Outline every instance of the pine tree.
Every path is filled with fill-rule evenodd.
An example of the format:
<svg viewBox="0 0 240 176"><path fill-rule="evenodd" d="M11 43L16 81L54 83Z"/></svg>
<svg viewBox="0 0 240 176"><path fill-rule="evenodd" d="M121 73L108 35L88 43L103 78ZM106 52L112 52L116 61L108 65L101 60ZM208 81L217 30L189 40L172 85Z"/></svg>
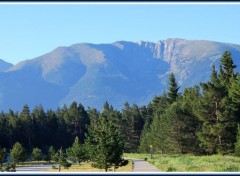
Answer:
<svg viewBox="0 0 240 176"><path fill-rule="evenodd" d="M154 113L158 114L159 115L163 114L165 111L170 105L170 104L167 93L165 92L164 91L163 95L159 96L157 96L152 100L151 105Z"/></svg>
<svg viewBox="0 0 240 176"><path fill-rule="evenodd" d="M100 114L95 108L91 109L89 108L87 111L88 115L90 119L90 125L95 128L97 126L98 122L98 121Z"/></svg>
<svg viewBox="0 0 240 176"><path fill-rule="evenodd" d="M49 157L50 155L50 160L54 161L58 160L56 158L56 152L53 146L50 146L48 151Z"/></svg>
<svg viewBox="0 0 240 176"><path fill-rule="evenodd" d="M216 73L215 67L213 67L212 72L211 78L210 82L206 83L200 83L203 90L203 96L200 100L199 105L200 105L196 110L196 114L199 119L202 123L201 131L198 132L198 136L201 142L201 146L205 148L206 152L210 154L217 153L227 153L232 151L235 142L236 130L236 120L233 113L231 104L228 96L228 92L225 86L221 81Z"/></svg>
<svg viewBox="0 0 240 176"><path fill-rule="evenodd" d="M67 105L66 107L65 105L62 109L58 109L56 112L57 120L57 126L55 140L53 141L56 141L54 146L56 149L59 148L63 147L64 149L70 146L72 141L72 134L70 134L69 126L67 125L70 123L67 123L64 117L66 117L66 113L68 113Z"/></svg>
<svg viewBox="0 0 240 176"><path fill-rule="evenodd" d="M33 123L32 132L32 142L33 146L40 147L38 148L42 148L44 147L43 143L44 144L46 139L45 136L49 136L49 134L46 134L47 130L48 130L47 127L46 115L42 106L36 106L33 110L31 115L32 117L32 125Z"/></svg>
<svg viewBox="0 0 240 176"><path fill-rule="evenodd" d="M139 149L141 131L143 128L144 122L140 114L139 109L137 105L133 105L133 107L130 107L128 103L125 103L125 107L123 110L123 119L125 122L125 127L123 132L125 137L125 151L128 152L135 152Z"/></svg>
<svg viewBox="0 0 240 176"><path fill-rule="evenodd" d="M68 131L71 136L70 141L74 141L75 137L78 136L80 143L83 143L85 137L86 129L86 125L88 125L90 124L90 120L87 113L82 105L80 103L79 105L74 101L70 106L66 113L64 114L64 118L66 123L68 127Z"/></svg>
<svg viewBox="0 0 240 176"><path fill-rule="evenodd" d="M103 169L107 172L108 168L112 166L116 166L120 164L122 161L122 157L124 146L123 140L120 135L118 130L117 129L106 117L102 116L100 116L98 127L94 129L94 128L90 127L88 131L89 131L86 141L86 145L88 149L88 151L90 155L90 159L94 162L92 166L97 167Z"/></svg>
<svg viewBox="0 0 240 176"><path fill-rule="evenodd" d="M32 152L32 158L34 161L38 161L42 160L43 157L42 150L38 148L34 148Z"/></svg>
<svg viewBox="0 0 240 176"><path fill-rule="evenodd" d="M46 115L46 122L45 126L46 125L44 129L44 133L42 133L49 137L47 138L45 138L44 142L45 146L55 146L56 143L58 143L60 142L56 140L57 133L58 129L58 121L56 113L52 110L47 110Z"/></svg>
<svg viewBox="0 0 240 176"><path fill-rule="evenodd" d="M27 157L26 158L26 153L24 148L23 147L20 143L16 142L13 147L11 151L10 152L10 157L12 162L19 164L19 162L21 162L25 161Z"/></svg>
<svg viewBox="0 0 240 176"><path fill-rule="evenodd" d="M182 118L181 119L177 118L182 121L183 121L184 125L183 127L182 125L181 131L182 137L181 135L182 151L184 153L188 153L199 154L203 151L199 148L199 142L198 138L196 134L200 127L200 123L197 117L194 112L198 107L198 101L201 97L200 91L199 87L195 85L194 87L186 87L184 90L183 94L179 100L177 101L177 105L179 108L178 113L177 111L178 116L182 116Z"/></svg>
<svg viewBox="0 0 240 176"><path fill-rule="evenodd" d="M32 150L32 145L33 133L32 135L33 129L33 121L30 112L29 107L26 105L25 105L19 116L20 123L19 124L19 131L21 135L19 135L19 141L21 141L24 147L25 146L28 152Z"/></svg>
<svg viewBox="0 0 240 176"><path fill-rule="evenodd" d="M8 140L9 138L9 144L8 148L12 148L10 147L13 146L16 141L17 133L17 115L10 109L8 113L7 112L6 116L8 120L8 129L7 131L9 135Z"/></svg>
<svg viewBox="0 0 240 176"><path fill-rule="evenodd" d="M67 156L65 152L63 152L65 151L61 149L63 148L60 148L55 155L56 160L59 165L59 173L61 170L62 165L65 169L68 169L71 165L72 164L67 161Z"/></svg>
<svg viewBox="0 0 240 176"><path fill-rule="evenodd" d="M149 133L151 124L153 120L153 115L154 117L153 112L152 106L150 103L147 108L144 105L141 109L140 107L140 113L143 119L145 119L144 125L142 130L141 131L140 142L139 151L144 152L148 152L149 147L150 143L149 145L149 139L148 141L149 135L148 137Z"/></svg>
<svg viewBox="0 0 240 176"><path fill-rule="evenodd" d="M2 146L6 147L10 147L9 140L9 130L10 126L8 122L8 120L5 114L3 112L1 113L0 114L0 142L1 140L0 144L0 148Z"/></svg>
<svg viewBox="0 0 240 176"><path fill-rule="evenodd" d="M233 80L230 88L229 93L231 99L233 103L239 107L240 105L240 74L238 74L235 80Z"/></svg>
<svg viewBox="0 0 240 176"><path fill-rule="evenodd" d="M221 65L221 69L222 69L221 73L221 77L224 79L222 80L224 84L228 87L231 80L232 79L235 77L234 68L236 68L236 65L234 65L231 54L229 51L225 51L222 56L220 61Z"/></svg>
<svg viewBox="0 0 240 176"><path fill-rule="evenodd" d="M80 166L80 162L82 162L85 158L83 148L81 144L80 145L78 137L76 137L74 142L70 148L68 148L66 152L69 160L74 161L72 162L79 164Z"/></svg>
<svg viewBox="0 0 240 176"><path fill-rule="evenodd" d="M175 77L173 73L171 73L169 77L169 83L168 81L169 85L168 94L168 98L171 104L172 102L173 104L174 100L175 102L178 96L178 91L180 87L178 85L176 81Z"/></svg>

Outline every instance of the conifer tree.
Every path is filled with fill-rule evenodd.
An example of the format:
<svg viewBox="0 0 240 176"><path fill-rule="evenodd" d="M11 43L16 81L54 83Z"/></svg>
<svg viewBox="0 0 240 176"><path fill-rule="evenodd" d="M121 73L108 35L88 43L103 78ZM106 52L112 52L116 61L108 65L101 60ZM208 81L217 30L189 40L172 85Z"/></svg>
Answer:
<svg viewBox="0 0 240 176"><path fill-rule="evenodd" d="M231 99L233 103L239 107L240 105L240 74L238 74L235 80L233 80L230 88L229 93Z"/></svg>
<svg viewBox="0 0 240 176"><path fill-rule="evenodd" d="M32 152L32 159L35 161L40 161L42 158L43 157L42 150L38 148L34 148Z"/></svg>
<svg viewBox="0 0 240 176"><path fill-rule="evenodd" d="M178 85L176 81L175 77L173 73L171 73L169 77L169 83L168 81L169 85L168 94L168 98L171 104L172 103L175 101L176 101L178 95L178 91L180 87Z"/></svg>
<svg viewBox="0 0 240 176"><path fill-rule="evenodd" d="M220 74L221 72L221 77L224 79L222 80L224 84L228 87L231 80L232 79L235 77L234 68L236 68L236 65L234 65L231 54L231 52L227 51L225 51L222 56L220 61L221 65L222 72L221 70Z"/></svg>
<svg viewBox="0 0 240 176"><path fill-rule="evenodd" d="M122 139L120 134L116 127L109 121L107 117L103 116L102 115L99 119L99 123L96 129L92 128L91 126L88 131L89 131L88 135L86 139L86 146L87 146L90 157L90 159L94 162L92 166L103 169L107 172L108 168L112 166L116 166L120 164L122 162L122 158L124 147L123 139Z"/></svg>
<svg viewBox="0 0 240 176"><path fill-rule="evenodd" d="M125 137L125 151L128 152L135 152L139 149L141 131L143 128L144 122L140 114L139 109L137 105L133 105L133 107L130 107L128 103L125 103L125 106L123 110L123 120L125 121L125 125L126 124L123 132Z"/></svg>
<svg viewBox="0 0 240 176"><path fill-rule="evenodd" d="M46 140L45 136L49 136L50 134L45 133L48 131L47 126L46 115L42 106L36 106L33 110L31 114L32 122L32 141L32 145L41 148L45 147L44 146L43 144L44 144Z"/></svg>
<svg viewBox="0 0 240 176"><path fill-rule="evenodd" d="M10 152L10 155L11 161L17 164L19 164L19 162L21 162L25 161L27 157L26 158L26 153L24 148L23 147L20 143L16 142Z"/></svg>
<svg viewBox="0 0 240 176"><path fill-rule="evenodd" d="M67 152L68 159L69 159L75 163L79 164L80 166L80 161L81 163L84 159L84 153L82 145L79 142L79 141L78 137L76 137L74 142L71 147L67 149L66 154Z"/></svg>
<svg viewBox="0 0 240 176"><path fill-rule="evenodd" d="M96 125L97 127L98 121L100 114L97 110L97 109L94 108L92 109L89 108L87 111L88 115L90 119L90 126L94 127L95 129Z"/></svg>
<svg viewBox="0 0 240 176"><path fill-rule="evenodd" d="M202 123L201 131L198 132L198 136L201 142L202 147L204 147L207 153L211 154L214 153L227 153L233 150L235 140L236 132L236 120L233 113L232 109L231 104L228 97L228 92L225 85L221 81L216 73L215 67L213 66L210 82L206 83L200 83L203 90L203 96L200 100L200 106L196 109L197 113L196 114L199 119Z"/></svg>
<svg viewBox="0 0 240 176"><path fill-rule="evenodd" d="M19 124L18 128L19 128L20 135L19 136L19 141L22 141L22 145L26 147L28 151L31 151L32 149L33 127L33 123L32 118L31 116L29 107L26 105L25 105L19 116L19 120L20 120L18 124Z"/></svg>

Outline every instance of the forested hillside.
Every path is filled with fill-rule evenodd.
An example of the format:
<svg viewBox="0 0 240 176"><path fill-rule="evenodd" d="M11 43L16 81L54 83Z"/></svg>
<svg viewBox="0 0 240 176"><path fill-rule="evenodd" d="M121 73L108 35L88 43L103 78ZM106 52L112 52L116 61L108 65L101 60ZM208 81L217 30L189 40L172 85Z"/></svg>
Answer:
<svg viewBox="0 0 240 176"><path fill-rule="evenodd" d="M168 83L168 87L162 95L156 95L149 105L139 107L136 104L130 105L126 102L122 110L117 110L106 102L103 106L103 110L100 112L91 107L85 107L79 102L74 102L69 106L65 106L56 110L46 110L41 106L37 106L31 112L26 104L20 112L14 112L10 109L8 113L0 113L0 147L3 148L11 149L16 142L20 142L29 153L33 148L37 147L47 154L51 146L56 149L66 149L72 145L77 136L81 145L85 142L85 138L89 135L88 129L94 129L98 127L100 117L109 121L117 127L125 143L124 152L149 152L149 145L153 146L155 152L166 154L184 154L189 153L198 155L213 154L228 154L233 153L240 154L240 129L239 125L240 119L240 74L235 71L235 67L230 51L225 51L222 56L219 67L217 70L213 64L212 69L208 82L202 82L192 87L184 87L181 94L174 73L170 74Z"/></svg>

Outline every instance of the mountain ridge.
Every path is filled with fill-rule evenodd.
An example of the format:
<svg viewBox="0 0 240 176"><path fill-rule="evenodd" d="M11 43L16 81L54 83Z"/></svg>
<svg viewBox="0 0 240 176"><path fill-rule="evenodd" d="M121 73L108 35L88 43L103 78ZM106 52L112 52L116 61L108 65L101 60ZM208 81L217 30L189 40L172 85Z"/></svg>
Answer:
<svg viewBox="0 0 240 176"><path fill-rule="evenodd" d="M176 76L179 84L183 89L186 85L191 86L200 82L209 80L211 68L211 64L219 65L219 61L224 51L228 50L232 52L233 59L236 65L240 66L240 45L202 40L190 40L169 38L171 39L159 40L157 43L145 41L132 42L128 41L117 41L110 44L102 44L80 43L71 45L67 47L59 47L50 52L38 57L28 60L23 61L17 64L0 74L0 80L3 84L0 87L0 107L5 111L10 108L16 110L21 110L24 104L28 104L32 108L38 104L42 104L44 108L56 108L65 104L69 105L72 101L76 101L84 105L101 109L105 100L118 109L122 108L126 101L140 105L147 105L155 95L161 94L163 90L167 90L169 73L173 72Z"/></svg>

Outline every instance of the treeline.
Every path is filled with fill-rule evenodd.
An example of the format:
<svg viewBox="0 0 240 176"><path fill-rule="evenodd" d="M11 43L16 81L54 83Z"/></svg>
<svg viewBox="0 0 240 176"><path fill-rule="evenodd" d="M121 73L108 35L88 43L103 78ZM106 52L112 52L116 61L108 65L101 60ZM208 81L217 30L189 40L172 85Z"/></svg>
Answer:
<svg viewBox="0 0 240 176"><path fill-rule="evenodd" d="M230 52L226 51L222 56L218 72L213 64L209 82L199 84L192 87L186 87L181 94L174 75L170 73L168 90L160 96L156 96L148 106L143 106L139 107L135 104L131 106L126 102L121 111L115 109L106 102L101 113L93 108L86 109L80 104L73 102L69 107L65 106L54 111L50 110L45 111L42 106L37 106L30 112L29 108L26 104L20 113L16 113L11 110L7 113L0 113L0 147L10 149L17 142L21 143L29 153L36 147L45 152L49 151L50 145L55 149L68 149L72 144L77 136L80 144L83 144L87 136L91 135L87 129L95 129L98 125L101 118L108 119L114 126L118 128L120 136L124 142L124 152L149 152L149 146L152 145L155 152L166 154L176 153L181 154L189 153L200 155L221 153L219 154L240 153L240 127L238 127L240 115L240 75L234 71L235 67Z"/></svg>
<svg viewBox="0 0 240 176"><path fill-rule="evenodd" d="M173 74L170 75L168 92L163 94L162 96L157 96L153 99L152 104L154 111L154 116L151 123L145 123L144 128L141 134L141 138L140 151L148 151L149 146L147 145L151 144L155 147L155 151L161 153L193 154L197 155L206 154L231 154L235 153L239 156L240 138L240 131L238 127L240 119L240 74L234 72L235 67L230 52L226 51L221 57L219 71L216 70L214 64L212 67L212 72L210 76L210 81L196 85L193 87L186 87L181 94L177 92L179 88L176 82Z"/></svg>
<svg viewBox="0 0 240 176"><path fill-rule="evenodd" d="M80 144L83 144L87 136L90 135L88 129L92 128L96 128L102 118L108 119L120 132L120 136L125 140L125 152L136 152L140 143L140 136L144 123L145 116L147 112L147 108L140 108L136 105L130 106L127 102L122 112L116 110L106 102L105 103L102 112L100 112L95 109L88 108L87 110L80 104L73 102L69 107L65 106L63 108L59 108L55 111L51 110L44 111L43 106L37 106L31 111L27 105L24 106L21 112L14 113L11 109L8 113L0 113L0 148L5 148L9 151L16 142L19 142L26 150L26 152L31 153L34 147L41 149L43 153L47 153L51 146L55 149L66 149L72 145L77 136Z"/></svg>

